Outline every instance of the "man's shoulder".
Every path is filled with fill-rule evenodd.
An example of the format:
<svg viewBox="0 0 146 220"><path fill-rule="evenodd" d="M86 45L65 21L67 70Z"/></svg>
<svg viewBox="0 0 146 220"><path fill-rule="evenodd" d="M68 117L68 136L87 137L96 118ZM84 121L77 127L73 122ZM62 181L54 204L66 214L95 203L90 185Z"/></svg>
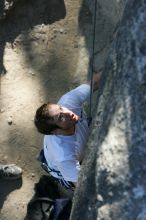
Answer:
<svg viewBox="0 0 146 220"><path fill-rule="evenodd" d="M75 137L73 135L69 136L61 135L45 135L44 138L44 145L49 145L50 147L53 146L58 146L60 148L64 148L67 144L68 146L68 142L74 142Z"/></svg>
<svg viewBox="0 0 146 220"><path fill-rule="evenodd" d="M71 155L75 155L75 147L74 138L72 137L61 135L46 135L45 139L44 140L44 148L49 152L53 154L57 161L58 160L60 161L69 160L67 159L73 156Z"/></svg>
<svg viewBox="0 0 146 220"><path fill-rule="evenodd" d="M55 135L45 135L44 138L44 153L45 151L47 156L48 154L49 160L61 161L64 160L64 152L63 145L61 143L61 139Z"/></svg>
<svg viewBox="0 0 146 220"><path fill-rule="evenodd" d="M59 135L55 135L53 134L51 135L45 135L44 138L44 142L49 143L57 144L61 144L62 140L62 139Z"/></svg>

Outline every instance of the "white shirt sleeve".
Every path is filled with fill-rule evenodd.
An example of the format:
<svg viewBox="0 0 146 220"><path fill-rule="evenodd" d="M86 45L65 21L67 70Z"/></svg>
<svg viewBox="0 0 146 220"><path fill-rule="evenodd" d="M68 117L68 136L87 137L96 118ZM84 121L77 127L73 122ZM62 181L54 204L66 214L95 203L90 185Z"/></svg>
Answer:
<svg viewBox="0 0 146 220"><path fill-rule="evenodd" d="M57 163L58 170L60 171L63 177L66 181L77 182L78 180L79 173L80 169L80 165L78 161L76 160L68 160L64 161Z"/></svg>
<svg viewBox="0 0 146 220"><path fill-rule="evenodd" d="M83 103L89 99L90 93L90 85L86 84L83 84L74 89L70 91L61 97L58 103L58 104L63 105L69 108L71 107L75 108L77 107L81 107Z"/></svg>

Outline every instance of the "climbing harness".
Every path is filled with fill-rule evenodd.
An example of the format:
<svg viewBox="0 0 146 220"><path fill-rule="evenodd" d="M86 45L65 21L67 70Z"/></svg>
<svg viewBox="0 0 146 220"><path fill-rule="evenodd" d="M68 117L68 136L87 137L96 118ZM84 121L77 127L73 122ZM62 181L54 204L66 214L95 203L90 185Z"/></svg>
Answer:
<svg viewBox="0 0 146 220"><path fill-rule="evenodd" d="M96 29L96 12L97 4L97 0L95 0L94 14L93 21L93 36L92 49L92 53L90 61L90 74L91 82L90 93L89 108L89 115L88 120L88 124L89 126L92 120L92 104L93 88L93 73L94 57L95 47L95 43L96 31L95 33Z"/></svg>
<svg viewBox="0 0 146 220"><path fill-rule="evenodd" d="M73 186L72 182L68 181L65 180L62 175L60 171L50 168L47 163L44 153L44 150L42 149L37 157L37 160L41 163L41 167L49 174L52 176L51 173L53 172L57 174L58 178L54 177L53 178L60 183L60 185L65 187L66 189L70 189L74 191L74 184Z"/></svg>

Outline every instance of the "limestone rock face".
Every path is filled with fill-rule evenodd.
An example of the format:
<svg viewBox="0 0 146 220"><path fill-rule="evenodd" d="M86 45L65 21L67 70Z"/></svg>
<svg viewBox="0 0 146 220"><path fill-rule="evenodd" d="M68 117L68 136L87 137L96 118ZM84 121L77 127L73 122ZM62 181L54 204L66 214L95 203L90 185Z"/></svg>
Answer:
<svg viewBox="0 0 146 220"><path fill-rule="evenodd" d="M115 40L114 41L105 65L97 99L97 107L92 125L92 131L89 140L88 147L84 161L78 187L75 193L74 203L71 216L71 220L79 220L83 219L90 220L100 219L111 220L134 220L132 219L142 220L146 219L146 129L146 41L146 2L142 0L128 0L126 4L121 23Z"/></svg>
<svg viewBox="0 0 146 220"><path fill-rule="evenodd" d="M0 3L0 20L3 20L9 12L16 4L18 1L22 1L20 0L1 0Z"/></svg>

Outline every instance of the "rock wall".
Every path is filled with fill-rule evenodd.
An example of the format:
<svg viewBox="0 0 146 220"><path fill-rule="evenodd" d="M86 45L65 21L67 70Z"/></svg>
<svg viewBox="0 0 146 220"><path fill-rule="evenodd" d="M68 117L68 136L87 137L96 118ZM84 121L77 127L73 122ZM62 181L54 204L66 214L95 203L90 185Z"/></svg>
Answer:
<svg viewBox="0 0 146 220"><path fill-rule="evenodd" d="M100 87L97 99L97 108L93 122L91 133L78 187L75 194L74 203L71 216L71 220L92 219L119 220L142 220L146 219L146 141L146 72L145 74L146 66L146 2L142 0L130 0L127 1L123 16L116 38L113 43L104 68Z"/></svg>
<svg viewBox="0 0 146 220"><path fill-rule="evenodd" d="M82 33L85 37L86 42L86 46L90 55L90 62L92 58L93 42L94 40L94 54L93 67L94 71L98 70L103 68L105 61L107 57L108 51L110 47L117 30L122 14L125 3L125 0L118 0L120 1L112 0L103 0L105 1L99 0L84 0L82 3L82 8L83 8L87 7L91 14L91 18L90 22L81 22L86 19L82 9L81 9L79 17L79 28ZM96 26L95 30L95 34L94 31L94 22ZM96 13L95 10L95 5L96 7ZM95 36L95 40L93 39Z"/></svg>

